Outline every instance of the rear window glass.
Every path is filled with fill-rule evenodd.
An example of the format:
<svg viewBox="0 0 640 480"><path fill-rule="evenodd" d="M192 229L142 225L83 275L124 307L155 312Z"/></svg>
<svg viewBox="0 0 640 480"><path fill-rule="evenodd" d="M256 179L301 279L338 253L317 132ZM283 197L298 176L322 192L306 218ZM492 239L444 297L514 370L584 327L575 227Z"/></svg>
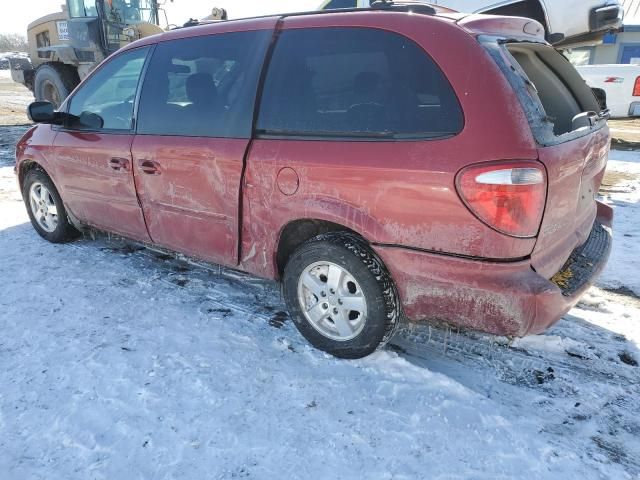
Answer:
<svg viewBox="0 0 640 480"><path fill-rule="evenodd" d="M314 28L310 29L284 31L278 39L265 81L257 127L260 133L288 135L377 137L400 138L433 138L453 135L461 131L463 124L462 111L451 86L439 68L425 52L412 41L400 35L382 30L366 28Z"/></svg>
<svg viewBox="0 0 640 480"><path fill-rule="evenodd" d="M542 44L515 43L508 44L506 48L515 61L514 65L520 67L521 73L528 80L529 94L535 100L539 101L543 108L546 115L546 120L553 124L554 135L559 136L589 125L588 115L600 113L600 108L591 90L569 61L554 49Z"/></svg>

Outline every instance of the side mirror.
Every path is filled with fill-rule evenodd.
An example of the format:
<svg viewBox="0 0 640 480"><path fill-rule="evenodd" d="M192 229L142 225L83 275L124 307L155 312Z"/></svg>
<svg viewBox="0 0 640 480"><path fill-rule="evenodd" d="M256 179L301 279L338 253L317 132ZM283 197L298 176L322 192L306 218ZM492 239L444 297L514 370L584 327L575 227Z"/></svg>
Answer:
<svg viewBox="0 0 640 480"><path fill-rule="evenodd" d="M62 124L62 116L59 112L55 112L53 104L49 102L37 101L30 104L27 110L28 116L33 122L49 124Z"/></svg>
<svg viewBox="0 0 640 480"><path fill-rule="evenodd" d="M104 122L103 118L99 115L91 112L83 111L78 118L80 126L80 128L92 130L98 130L103 128Z"/></svg>

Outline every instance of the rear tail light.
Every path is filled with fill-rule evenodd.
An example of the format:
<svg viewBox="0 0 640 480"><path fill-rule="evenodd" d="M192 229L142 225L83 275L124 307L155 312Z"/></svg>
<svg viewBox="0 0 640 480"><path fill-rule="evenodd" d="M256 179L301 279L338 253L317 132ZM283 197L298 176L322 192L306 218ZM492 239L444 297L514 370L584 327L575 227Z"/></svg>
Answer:
<svg viewBox="0 0 640 480"><path fill-rule="evenodd" d="M456 187L460 197L473 214L490 227L508 235L519 237L532 237L537 234L545 207L547 184L546 175L542 166L533 162L502 162L490 164L474 165L461 170L456 177Z"/></svg>
<svg viewBox="0 0 640 480"><path fill-rule="evenodd" d="M640 77L637 77L635 81L633 92L633 96L640 96Z"/></svg>

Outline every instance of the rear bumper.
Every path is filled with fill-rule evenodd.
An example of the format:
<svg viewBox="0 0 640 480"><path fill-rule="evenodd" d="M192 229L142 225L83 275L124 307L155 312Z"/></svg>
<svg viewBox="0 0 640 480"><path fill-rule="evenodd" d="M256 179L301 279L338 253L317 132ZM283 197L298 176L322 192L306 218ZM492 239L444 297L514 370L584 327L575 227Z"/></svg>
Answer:
<svg viewBox="0 0 640 480"><path fill-rule="evenodd" d="M611 210L603 205L599 210L599 215L586 242L574 250L564 267L551 279L544 278L533 270L528 260L505 263L481 261L442 255L398 247L380 246L375 248L394 278L405 314L411 321L433 321L498 335L519 336L541 332L557 321L578 302L581 296L592 284L605 265L611 249Z"/></svg>

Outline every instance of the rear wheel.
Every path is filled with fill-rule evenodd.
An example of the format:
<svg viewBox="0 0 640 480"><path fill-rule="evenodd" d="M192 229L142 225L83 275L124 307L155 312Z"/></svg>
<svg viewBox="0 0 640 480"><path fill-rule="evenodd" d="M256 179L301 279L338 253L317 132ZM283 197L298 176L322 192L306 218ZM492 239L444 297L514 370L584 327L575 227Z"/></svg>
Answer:
<svg viewBox="0 0 640 480"><path fill-rule="evenodd" d="M299 247L291 256L285 268L283 279L284 297L293 320L301 334L315 347L341 358L361 358L371 353L389 340L395 331L399 316L397 295L391 278L380 260L358 236L342 232L334 232L317 236Z"/></svg>
<svg viewBox="0 0 640 480"><path fill-rule="evenodd" d="M49 102L53 104L55 108L58 108L79 82L79 78L77 72L72 67L62 64L51 63L42 65L37 69L34 80L34 93L36 100Z"/></svg>
<svg viewBox="0 0 640 480"><path fill-rule="evenodd" d="M62 243L67 242L77 237L79 233L69 222L64 205L58 192L52 181L45 172L39 169L33 169L28 172L23 183L23 196L32 225L38 234L45 239L53 243Z"/></svg>

